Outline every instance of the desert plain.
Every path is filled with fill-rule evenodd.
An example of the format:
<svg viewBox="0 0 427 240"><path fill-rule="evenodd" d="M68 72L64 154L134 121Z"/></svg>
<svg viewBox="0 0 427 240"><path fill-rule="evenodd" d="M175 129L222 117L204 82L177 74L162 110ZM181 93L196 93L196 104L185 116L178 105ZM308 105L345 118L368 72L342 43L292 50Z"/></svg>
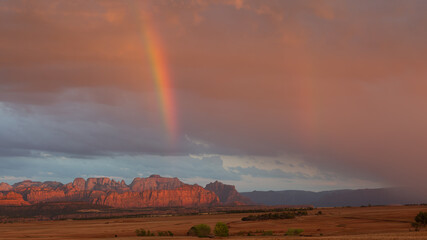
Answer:
<svg viewBox="0 0 427 240"><path fill-rule="evenodd" d="M419 231L414 231L410 224L418 212L427 210L427 206L385 206L330 208L319 208L309 211L308 215L290 219L255 221L242 221L241 218L250 215L249 213L206 214L179 216L162 216L106 219L81 220L31 221L8 222L0 224L0 239L10 240L15 239L38 239L42 240L79 239L124 239L128 240L141 239L198 239L194 237L185 236L191 226L202 223L207 224L213 229L217 222L225 222L229 227L230 235L229 239L364 239L427 239L427 231L423 229ZM141 228L152 231L170 231L174 233L174 237L144 237L136 236L135 230ZM300 236L284 236L288 228L296 228L305 230ZM273 236L259 236L261 231L273 231ZM256 236L247 236L249 231ZM321 211L321 215L315 214Z"/></svg>

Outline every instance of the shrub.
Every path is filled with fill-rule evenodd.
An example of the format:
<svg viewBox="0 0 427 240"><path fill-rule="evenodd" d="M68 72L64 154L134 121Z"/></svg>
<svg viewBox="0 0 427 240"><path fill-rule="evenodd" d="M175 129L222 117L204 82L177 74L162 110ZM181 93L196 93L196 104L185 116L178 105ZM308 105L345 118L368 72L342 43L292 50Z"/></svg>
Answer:
<svg viewBox="0 0 427 240"><path fill-rule="evenodd" d="M272 236L273 235L273 231L263 231L262 235L265 236Z"/></svg>
<svg viewBox="0 0 427 240"><path fill-rule="evenodd" d="M411 226L415 228L415 231L419 231L421 228L426 226L427 224L427 212L423 212L421 211L414 217L415 222L413 222L412 221Z"/></svg>
<svg viewBox="0 0 427 240"><path fill-rule="evenodd" d="M288 229L285 235L290 236L296 236L301 234L304 230L302 229L295 229L289 228L291 229Z"/></svg>
<svg viewBox="0 0 427 240"><path fill-rule="evenodd" d="M415 222L423 226L426 226L427 224L427 212L422 212L420 211L415 218Z"/></svg>
<svg viewBox="0 0 427 240"><path fill-rule="evenodd" d="M275 214L271 213L258 215L250 215L241 219L243 221L257 221L273 219L292 219L296 217L294 216L298 216L307 215L307 211L298 211L296 212L292 212L274 213Z"/></svg>
<svg viewBox="0 0 427 240"><path fill-rule="evenodd" d="M208 225L204 224L200 224L192 227L190 229L187 233L188 236L208 237L211 231L211 229Z"/></svg>
<svg viewBox="0 0 427 240"><path fill-rule="evenodd" d="M140 229L136 229L135 232L137 236L147 236L147 234L146 230L145 230L141 228Z"/></svg>
<svg viewBox="0 0 427 240"><path fill-rule="evenodd" d="M140 229L136 229L135 232L137 236L155 236L154 232L150 232L150 230L148 230L146 231L145 229L141 228Z"/></svg>
<svg viewBox="0 0 427 240"><path fill-rule="evenodd" d="M173 233L170 231L159 231L157 232L158 236L173 236Z"/></svg>
<svg viewBox="0 0 427 240"><path fill-rule="evenodd" d="M228 227L225 223L221 222L219 222L215 225L214 232L214 233L216 236L225 237L229 236L229 231Z"/></svg>

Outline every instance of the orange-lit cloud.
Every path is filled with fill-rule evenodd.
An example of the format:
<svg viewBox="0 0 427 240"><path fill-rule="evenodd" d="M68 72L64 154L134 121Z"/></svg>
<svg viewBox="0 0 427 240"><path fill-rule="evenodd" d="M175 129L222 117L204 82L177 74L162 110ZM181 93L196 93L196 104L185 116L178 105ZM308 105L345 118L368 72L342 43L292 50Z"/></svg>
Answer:
<svg viewBox="0 0 427 240"><path fill-rule="evenodd" d="M427 151L423 145L427 141L426 80L427 33L425 29L427 4L423 1L248 1L134 1L126 2L104 1L4 1L0 9L0 101L24 120L34 118L55 122L56 129L43 125L44 140L35 144L27 141L20 134L18 139L0 138L1 149L7 148L92 154L104 154L110 152L143 153L166 155L205 154L276 156L295 154L320 168L331 169L344 173L377 178L394 184L419 182L426 166ZM169 150L164 141L162 121L147 50L141 41L141 17L145 14L151 17L160 38L169 73L173 80L174 104L179 117L177 147ZM206 145L196 145L185 139L197 139ZM66 124L66 134L60 134L61 124ZM64 146L60 146L53 140L59 137ZM95 144L93 135L104 139ZM28 122L27 128L37 127Z"/></svg>

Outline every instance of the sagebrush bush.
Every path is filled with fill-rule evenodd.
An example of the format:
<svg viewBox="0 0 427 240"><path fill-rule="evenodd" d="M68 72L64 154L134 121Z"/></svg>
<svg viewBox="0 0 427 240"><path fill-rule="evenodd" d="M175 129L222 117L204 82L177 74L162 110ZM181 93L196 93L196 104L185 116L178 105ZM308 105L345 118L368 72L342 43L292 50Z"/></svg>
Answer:
<svg viewBox="0 0 427 240"><path fill-rule="evenodd" d="M137 236L147 236L147 233L145 229L139 228L141 229L136 229L135 232Z"/></svg>
<svg viewBox="0 0 427 240"><path fill-rule="evenodd" d="M154 232L149 231L151 230L146 230L142 228L138 229L136 229L135 232L137 236L155 236Z"/></svg>
<svg viewBox="0 0 427 240"><path fill-rule="evenodd" d="M157 232L158 236L173 236L173 233L170 231L159 231Z"/></svg>
<svg viewBox="0 0 427 240"><path fill-rule="evenodd" d="M304 230L302 229L295 229L289 228L291 229L288 229L285 235L290 236L296 236L301 234Z"/></svg>
<svg viewBox="0 0 427 240"><path fill-rule="evenodd" d="M200 224L192 227L190 229L187 233L188 236L208 237L211 231L211 229L208 225L204 224Z"/></svg>
<svg viewBox="0 0 427 240"><path fill-rule="evenodd" d="M415 222L421 225L426 226L427 224L427 212L423 212L421 211L416 215L415 219Z"/></svg>
<svg viewBox="0 0 427 240"><path fill-rule="evenodd" d="M216 236L225 237L229 236L229 231L228 227L225 223L221 222L219 222L215 225L214 232L214 233Z"/></svg>
<svg viewBox="0 0 427 240"><path fill-rule="evenodd" d="M426 226L427 224L427 212L423 212L421 211L414 217L415 222L411 223L411 226L415 228L415 231L419 231L421 228Z"/></svg>

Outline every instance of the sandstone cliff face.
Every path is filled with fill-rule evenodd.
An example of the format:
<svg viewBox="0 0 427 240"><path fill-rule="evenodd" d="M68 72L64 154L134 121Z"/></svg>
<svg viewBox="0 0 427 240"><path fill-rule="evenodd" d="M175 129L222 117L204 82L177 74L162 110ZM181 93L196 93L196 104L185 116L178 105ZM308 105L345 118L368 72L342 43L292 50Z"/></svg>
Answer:
<svg viewBox="0 0 427 240"><path fill-rule="evenodd" d="M13 187L10 185L6 183L2 182L1 184L0 182L0 191L10 191Z"/></svg>
<svg viewBox="0 0 427 240"><path fill-rule="evenodd" d="M175 206L190 207L205 206L219 203L219 199L213 192L206 190L199 186L184 185L176 189L170 190L148 190L141 192L126 192L121 194L116 192L110 192L107 196L98 198L93 201L94 204L98 204L121 208L132 208L155 207L171 207Z"/></svg>
<svg viewBox="0 0 427 240"><path fill-rule="evenodd" d="M117 181L106 178L90 178L86 180L77 177L72 183L64 184L56 182L33 182L29 180L17 183L12 186L3 184L3 188L7 190L0 194L0 205L23 205L34 204L44 202L56 202L73 201L86 202L120 208L162 207L180 206L191 207L212 205L220 202L219 198L214 192L205 189L197 185L190 185L182 183L178 178L164 178L157 175L153 175L148 178L135 178L129 187L124 181Z"/></svg>
<svg viewBox="0 0 427 240"><path fill-rule="evenodd" d="M28 202L32 203L47 202L60 201L64 199L65 199L65 194L64 190L56 189L55 189L33 188L35 189L30 189L25 195Z"/></svg>
<svg viewBox="0 0 427 240"><path fill-rule="evenodd" d="M217 181L215 181L215 182L207 184L205 188L206 189L215 193L219 198L221 203L228 205L242 205L253 204L250 200L250 199L245 197L238 193L234 186L232 185L227 185Z"/></svg>
<svg viewBox="0 0 427 240"><path fill-rule="evenodd" d="M108 179L110 178L88 178L85 184L85 190L89 191L93 190L106 191L111 190L123 192L125 191L129 191L129 187L123 182L125 181L117 182L113 179L113 180Z"/></svg>
<svg viewBox="0 0 427 240"><path fill-rule="evenodd" d="M81 191L85 190L86 186L86 180L82 178L75 178L72 184L72 188L73 187L77 190Z"/></svg>
<svg viewBox="0 0 427 240"><path fill-rule="evenodd" d="M15 206L29 205L29 203L25 201L24 200L21 194L14 192L8 192L8 193L0 195L0 205Z"/></svg>
<svg viewBox="0 0 427 240"><path fill-rule="evenodd" d="M178 188L184 185L178 178L165 178L158 175L152 175L148 178L135 178L131 184L130 185L130 189L135 192L142 192L148 190L169 190Z"/></svg>

